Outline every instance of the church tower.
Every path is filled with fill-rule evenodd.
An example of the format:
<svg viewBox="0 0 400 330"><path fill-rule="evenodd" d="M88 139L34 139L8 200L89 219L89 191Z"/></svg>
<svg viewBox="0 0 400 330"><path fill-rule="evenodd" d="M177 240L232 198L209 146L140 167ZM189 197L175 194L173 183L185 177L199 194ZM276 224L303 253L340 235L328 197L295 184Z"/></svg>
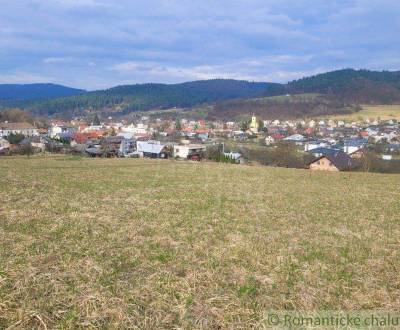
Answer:
<svg viewBox="0 0 400 330"><path fill-rule="evenodd" d="M253 133L257 133L258 131L258 124L257 119L255 115L253 115L251 121L250 125L250 129Z"/></svg>

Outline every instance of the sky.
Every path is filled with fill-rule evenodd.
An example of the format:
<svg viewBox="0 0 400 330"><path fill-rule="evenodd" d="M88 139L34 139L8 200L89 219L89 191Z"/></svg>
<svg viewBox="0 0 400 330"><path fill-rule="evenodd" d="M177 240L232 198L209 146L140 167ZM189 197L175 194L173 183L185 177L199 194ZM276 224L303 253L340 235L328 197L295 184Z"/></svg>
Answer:
<svg viewBox="0 0 400 330"><path fill-rule="evenodd" d="M89 90L101 89L123 84L153 82L174 83L204 79L227 78L255 81L284 82L319 73L342 68L365 68L375 70L400 70L400 0L161 0L113 0L0 0L0 83L27 83L46 82L57 83Z"/></svg>

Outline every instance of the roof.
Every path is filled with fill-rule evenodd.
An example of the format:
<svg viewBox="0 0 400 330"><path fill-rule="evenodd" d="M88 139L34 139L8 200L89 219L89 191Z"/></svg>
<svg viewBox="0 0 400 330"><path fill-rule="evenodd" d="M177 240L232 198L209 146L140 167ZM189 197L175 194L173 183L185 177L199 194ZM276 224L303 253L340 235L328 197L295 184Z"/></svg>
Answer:
<svg viewBox="0 0 400 330"><path fill-rule="evenodd" d="M16 123L0 123L0 129L10 130L29 129L35 129L35 127L29 123L25 122L18 122Z"/></svg>
<svg viewBox="0 0 400 330"><path fill-rule="evenodd" d="M146 141L137 141L137 151L147 153L160 154L164 148L165 146L166 145L153 143Z"/></svg>
<svg viewBox="0 0 400 330"><path fill-rule="evenodd" d="M344 145L346 146L350 146L359 147L365 145L367 142L367 140L363 139L348 139L344 141Z"/></svg>
<svg viewBox="0 0 400 330"><path fill-rule="evenodd" d="M274 133L276 134L272 134L272 137L275 139L282 139L285 137L283 135L279 133Z"/></svg>
<svg viewBox="0 0 400 330"><path fill-rule="evenodd" d="M323 147L319 147L307 151L308 153L315 154L327 155L331 154L335 154L340 151L339 149L327 148Z"/></svg>
<svg viewBox="0 0 400 330"><path fill-rule="evenodd" d="M304 136L300 134L294 134L289 136L285 138L284 139L284 140L291 141L302 141L304 140Z"/></svg>
<svg viewBox="0 0 400 330"><path fill-rule="evenodd" d="M206 147L205 145L201 144L184 144L182 145L176 145L174 146L180 148L197 149L205 149Z"/></svg>
<svg viewBox="0 0 400 330"><path fill-rule="evenodd" d="M311 164L316 162L325 157L326 158L337 168L340 170L349 170L353 169L357 167L358 163L348 155L342 151L339 150L334 153L324 155L320 157L319 157L310 163Z"/></svg>

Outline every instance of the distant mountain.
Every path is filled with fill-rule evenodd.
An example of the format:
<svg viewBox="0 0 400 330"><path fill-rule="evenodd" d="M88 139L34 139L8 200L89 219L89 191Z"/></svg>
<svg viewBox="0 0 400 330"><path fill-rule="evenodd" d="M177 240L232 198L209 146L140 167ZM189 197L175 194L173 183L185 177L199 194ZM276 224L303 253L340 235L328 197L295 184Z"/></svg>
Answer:
<svg viewBox="0 0 400 330"><path fill-rule="evenodd" d="M50 114L62 112L72 112L76 113L88 109L96 111L102 111L126 113L134 111L143 111L151 109L163 109L175 107L190 107L206 103L211 103L224 100L233 99L254 97L263 95L268 88L276 84L232 80L216 79L212 80L197 81L178 84L141 84L120 86L100 91L96 91L78 95L36 102L27 105L24 107L34 112Z"/></svg>
<svg viewBox="0 0 400 330"><path fill-rule="evenodd" d="M236 100L282 95L311 94L317 94L324 99L320 105L326 113L332 113L336 107L333 103L338 102L346 108L350 104L387 104L400 103L400 71L377 71L344 69L295 80L286 84L241 81L225 79L220 79L188 82L179 84L140 84L120 86L104 90L89 92L57 85L49 84L17 85L0 85L0 108L16 106L35 113L44 115L61 114L69 116L87 111L124 114L135 111L160 110L176 107L188 108L195 107L205 104L213 104L225 101L234 100L235 113L240 111L239 106L249 106L246 102L236 102ZM303 109L304 102L297 106ZM260 106L258 101L253 104L258 104L255 108ZM289 108L296 107L292 104ZM325 111L328 106L329 111Z"/></svg>
<svg viewBox="0 0 400 330"><path fill-rule="evenodd" d="M84 93L86 91L78 89L66 87L61 85L53 84L0 84L0 99L5 100L28 100L47 99L52 98L63 97L80 94Z"/></svg>
<svg viewBox="0 0 400 330"><path fill-rule="evenodd" d="M355 103L388 104L400 102L400 71L376 71L362 70L344 69L321 74L293 81L287 84L278 86L267 94L268 95L296 94L307 93L316 93L336 96L345 101Z"/></svg>

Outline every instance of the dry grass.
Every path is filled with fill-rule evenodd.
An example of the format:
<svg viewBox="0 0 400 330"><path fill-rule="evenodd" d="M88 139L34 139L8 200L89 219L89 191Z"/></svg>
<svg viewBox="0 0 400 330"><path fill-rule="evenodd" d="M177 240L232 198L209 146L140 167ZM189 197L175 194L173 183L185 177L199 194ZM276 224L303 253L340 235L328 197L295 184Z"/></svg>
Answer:
<svg viewBox="0 0 400 330"><path fill-rule="evenodd" d="M399 254L400 226L400 176L356 173L310 173L306 171L203 163L122 159L98 160L57 157L48 159L0 158L1 179L0 211L0 328L122 328L144 329L181 328L247 328L260 325L264 312L269 309L400 309L400 258Z"/></svg>
<svg viewBox="0 0 400 330"><path fill-rule="evenodd" d="M388 120L393 119L400 120L400 105L363 105L361 111L352 114L346 115L330 115L328 118L338 120L354 120L354 121L367 119L374 120L379 118L382 120Z"/></svg>

